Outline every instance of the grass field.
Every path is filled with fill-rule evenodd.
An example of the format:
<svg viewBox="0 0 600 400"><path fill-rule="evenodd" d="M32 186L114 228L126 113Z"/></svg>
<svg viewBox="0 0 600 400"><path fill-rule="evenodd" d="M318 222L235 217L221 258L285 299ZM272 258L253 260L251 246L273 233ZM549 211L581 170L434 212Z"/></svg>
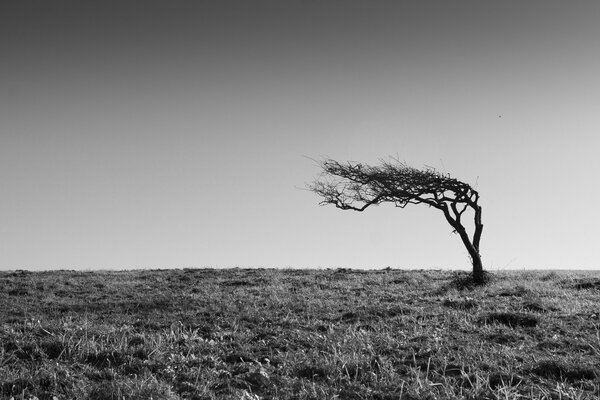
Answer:
<svg viewBox="0 0 600 400"><path fill-rule="evenodd" d="M110 272L31 272L21 271L0 273L0 399L33 399L255 399L600 399L600 274L555 272L497 272L485 287L468 287L463 272L382 270L372 271L338 270L188 269Z"/></svg>

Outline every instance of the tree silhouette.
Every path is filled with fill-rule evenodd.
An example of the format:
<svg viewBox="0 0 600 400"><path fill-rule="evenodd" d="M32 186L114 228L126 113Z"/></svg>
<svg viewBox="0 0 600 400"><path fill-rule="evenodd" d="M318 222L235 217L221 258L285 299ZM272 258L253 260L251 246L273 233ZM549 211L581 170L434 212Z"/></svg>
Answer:
<svg viewBox="0 0 600 400"><path fill-rule="evenodd" d="M363 211L370 206L387 202L392 203L397 207L403 208L410 204L424 204L442 211L447 221L460 237L470 256L473 268L472 275L474 283L484 283L484 273L479 248L483 225L481 221L482 210L480 205L478 192L469 185L429 167L422 169L413 168L391 157L388 161L380 159L380 165L375 166L352 162L341 163L331 159L318 161L323 173L307 188L322 197L321 205L332 204L343 210ZM471 237L464 224L463 218L467 210L473 210L473 231Z"/></svg>

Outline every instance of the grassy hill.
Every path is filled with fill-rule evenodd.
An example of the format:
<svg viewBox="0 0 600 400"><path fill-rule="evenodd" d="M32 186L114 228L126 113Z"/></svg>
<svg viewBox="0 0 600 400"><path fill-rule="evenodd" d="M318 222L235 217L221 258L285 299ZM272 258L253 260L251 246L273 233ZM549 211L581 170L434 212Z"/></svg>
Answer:
<svg viewBox="0 0 600 400"><path fill-rule="evenodd" d="M446 271L411 271L188 269L177 270L73 272L0 272L0 399L9 399L197 399L593 399L600 398L600 274L555 272L497 272L487 287L465 286L465 273Z"/></svg>

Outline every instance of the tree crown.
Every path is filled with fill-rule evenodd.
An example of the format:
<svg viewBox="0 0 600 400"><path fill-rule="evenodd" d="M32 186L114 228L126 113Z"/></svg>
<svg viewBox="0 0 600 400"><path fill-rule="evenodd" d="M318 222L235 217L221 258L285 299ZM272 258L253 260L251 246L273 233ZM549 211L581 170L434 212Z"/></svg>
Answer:
<svg viewBox="0 0 600 400"><path fill-rule="evenodd" d="M319 163L323 170L320 177L307 187L324 198L319 204L332 204L339 208L361 211L372 205L376 205L385 202L392 202L398 207L404 207L408 204L425 204L440 209L448 209L448 204L462 205L465 209L470 206L475 207L479 197L479 193L468 184L460 181L431 167L420 169L414 168L394 158L387 160L380 160L380 165L373 166L354 162L341 163L331 159L327 159Z"/></svg>

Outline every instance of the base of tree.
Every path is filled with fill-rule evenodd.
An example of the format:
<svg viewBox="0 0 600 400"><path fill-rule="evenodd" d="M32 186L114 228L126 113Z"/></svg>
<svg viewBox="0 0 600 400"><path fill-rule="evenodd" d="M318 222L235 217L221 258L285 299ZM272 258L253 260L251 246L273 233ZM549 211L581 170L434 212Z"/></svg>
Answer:
<svg viewBox="0 0 600 400"><path fill-rule="evenodd" d="M482 282L475 282L472 272L468 273L462 273L453 279L451 285L459 290L472 289L479 286L484 286L493 281L495 277L495 275L487 271L483 271L483 278Z"/></svg>
<svg viewBox="0 0 600 400"><path fill-rule="evenodd" d="M474 284L477 285L485 285L489 283L493 280L494 276L492 273L483 270L482 275L483 275L481 280L479 281L474 279L473 273L469 274L469 276Z"/></svg>

